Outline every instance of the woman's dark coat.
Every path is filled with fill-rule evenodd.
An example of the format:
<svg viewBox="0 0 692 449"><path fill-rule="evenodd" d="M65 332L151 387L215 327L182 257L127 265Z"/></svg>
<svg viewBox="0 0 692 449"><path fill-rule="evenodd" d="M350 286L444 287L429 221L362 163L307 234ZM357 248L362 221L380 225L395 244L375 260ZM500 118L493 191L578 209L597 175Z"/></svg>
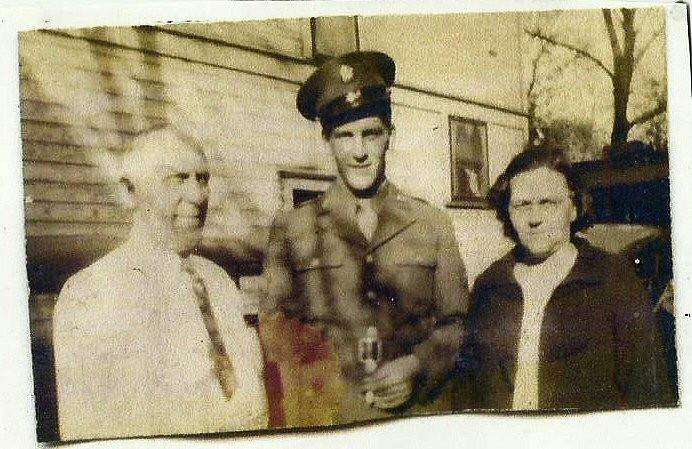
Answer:
<svg viewBox="0 0 692 449"><path fill-rule="evenodd" d="M664 362L660 337L647 292L627 259L598 250L580 239L577 243L578 254L575 264L565 280L556 288L547 306L540 336L539 409L608 409L649 407L674 404ZM463 408L498 409L511 409L523 302L521 289L513 275L513 267L517 261L515 249L493 264L476 280L469 317L471 337L462 359L466 372L469 389L461 400Z"/></svg>

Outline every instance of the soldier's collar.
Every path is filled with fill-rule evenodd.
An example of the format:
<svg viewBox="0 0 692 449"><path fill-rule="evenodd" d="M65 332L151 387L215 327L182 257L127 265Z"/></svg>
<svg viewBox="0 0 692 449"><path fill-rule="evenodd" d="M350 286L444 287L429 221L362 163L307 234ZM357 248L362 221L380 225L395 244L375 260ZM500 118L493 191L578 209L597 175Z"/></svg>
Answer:
<svg viewBox="0 0 692 449"><path fill-rule="evenodd" d="M358 202L357 197L352 194L339 178L327 191L323 197L322 206L324 210L341 210L345 209L354 211ZM391 183L385 179L375 195L371 199L371 205L374 211L379 214L383 208L387 200L394 197L398 197L398 193L396 187Z"/></svg>

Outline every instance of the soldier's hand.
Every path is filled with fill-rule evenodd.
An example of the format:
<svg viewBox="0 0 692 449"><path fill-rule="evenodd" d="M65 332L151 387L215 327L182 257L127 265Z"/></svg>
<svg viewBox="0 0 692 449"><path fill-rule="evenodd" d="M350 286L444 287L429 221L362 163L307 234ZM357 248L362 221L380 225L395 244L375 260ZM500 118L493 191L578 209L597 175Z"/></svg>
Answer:
<svg viewBox="0 0 692 449"><path fill-rule="evenodd" d="M364 379L362 387L362 392L373 406L382 409L389 409L398 407L405 403L411 396L413 392L415 378L420 368L420 363L417 357L413 355L408 355L385 363L380 366L376 372Z"/></svg>

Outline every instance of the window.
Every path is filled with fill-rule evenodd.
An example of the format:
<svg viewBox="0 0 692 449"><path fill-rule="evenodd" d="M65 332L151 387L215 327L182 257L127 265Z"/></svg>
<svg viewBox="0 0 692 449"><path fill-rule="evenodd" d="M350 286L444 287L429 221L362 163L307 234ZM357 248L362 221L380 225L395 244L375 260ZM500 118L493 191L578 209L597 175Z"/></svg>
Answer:
<svg viewBox="0 0 692 449"><path fill-rule="evenodd" d="M281 170L279 174L282 196L284 210L289 210L298 206L304 202L315 198L324 193L335 178L333 175L311 172L299 172L287 171Z"/></svg>
<svg viewBox="0 0 692 449"><path fill-rule="evenodd" d="M487 125L483 122L450 116L449 121L451 164L451 174L452 206L467 207L488 207L487 195L489 188L489 181L487 147Z"/></svg>

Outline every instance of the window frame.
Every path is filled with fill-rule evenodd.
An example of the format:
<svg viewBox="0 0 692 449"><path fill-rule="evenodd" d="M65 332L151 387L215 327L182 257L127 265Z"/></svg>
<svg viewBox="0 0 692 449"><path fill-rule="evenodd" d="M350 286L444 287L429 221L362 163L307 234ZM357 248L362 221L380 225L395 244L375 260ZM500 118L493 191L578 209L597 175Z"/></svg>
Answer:
<svg viewBox="0 0 692 449"><path fill-rule="evenodd" d="M281 209L285 211L291 210L295 208L293 201L293 192L296 190L306 190L324 193L335 180L336 176L332 174L320 172L293 170L278 170L282 205Z"/></svg>
<svg viewBox="0 0 692 449"><path fill-rule="evenodd" d="M450 201L446 206L456 208L483 209L490 209L490 203L488 199L487 194L490 188L489 173L488 140L488 122L455 115L448 115L448 123L450 162ZM481 195L468 194L464 195L463 192L458 192L459 188L458 183L459 183L456 165L457 158L454 134L454 127L456 123L476 126L482 128L481 150L482 154L480 162L482 165L479 182L479 186L485 193Z"/></svg>

